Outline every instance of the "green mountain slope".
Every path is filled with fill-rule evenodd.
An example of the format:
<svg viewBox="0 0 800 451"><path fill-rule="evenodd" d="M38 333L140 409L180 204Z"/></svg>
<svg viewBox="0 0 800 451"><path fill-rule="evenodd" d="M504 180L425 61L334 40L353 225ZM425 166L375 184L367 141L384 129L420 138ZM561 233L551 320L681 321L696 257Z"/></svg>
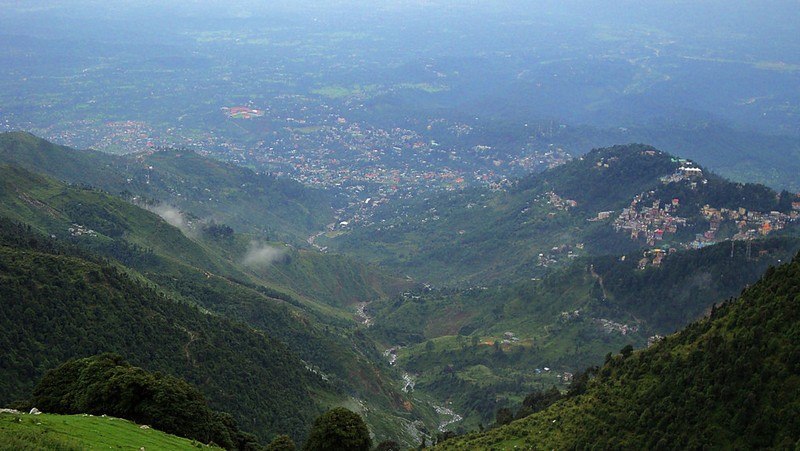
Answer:
<svg viewBox="0 0 800 451"><path fill-rule="evenodd" d="M218 273L233 275L241 274L235 267L211 256L197 243L188 239L176 228L171 226L155 214L146 211L122 200L93 189L70 186L14 166L0 165L0 215L35 226L41 232L75 242L94 251L106 254L123 253L123 245L146 253L159 255L166 259L180 263L190 263L194 266Z"/></svg>
<svg viewBox="0 0 800 451"><path fill-rule="evenodd" d="M353 303L368 301L397 289L394 280L346 259L288 248L271 264L251 266L242 261L251 240L235 234L221 239L204 236L189 238L154 214L98 190L64 185L13 166L1 166L0 215L28 224L39 232L71 243L89 253L101 255L125 265L130 275L163 295L249 325L282 342L308 366L326 378L337 393L349 394L322 397L327 405L345 402L363 403L372 409L375 430L380 436L395 437L395 422L417 420L417 413L405 414L409 419L402 419L394 413L406 400L392 381L392 374L381 369L380 355L371 341L358 334ZM49 361L50 367L59 361Z"/></svg>
<svg viewBox="0 0 800 451"><path fill-rule="evenodd" d="M741 297L714 309L710 316L642 351L610 358L582 394L559 402L544 411L484 434L475 434L445 442L442 449L538 449L595 447L636 449L697 448L794 448L800 439L800 416L796 415L800 407L800 353L798 304L800 300L800 255L790 263L769 270L762 280L744 292Z"/></svg>
<svg viewBox="0 0 800 451"><path fill-rule="evenodd" d="M75 222L115 239L122 237L130 243L213 272L233 276L242 281L252 276L242 275L242 262L252 244L271 245L289 253L291 258L277 259L270 265L257 265L257 283L265 283L278 290L290 292L298 298L343 306L384 296L397 282L358 262L340 256L295 250L276 243L263 242L266 236L304 243L310 233L319 229L329 220L325 197L294 182L256 174L246 169L218 162L190 152L166 151L122 157L58 146L25 133L0 133L0 161L10 162L12 166L4 170L7 216L29 222L33 220L40 202L62 214L49 211L51 218L35 220L42 226L56 224L61 228L54 233L60 237ZM96 187L110 193L122 193L165 218L195 240L191 242L151 215L145 215L131 204L96 192L88 187ZM17 165L38 174L45 174L77 185L69 186L20 170ZM208 253L219 254L239 268L219 264L218 258L211 264ZM222 223L228 223L240 231L252 233L235 240L227 234L234 231ZM208 240L207 230L224 231ZM152 199L160 199L168 204L152 205ZM81 199L93 195L89 206ZM267 228L283 232L268 233ZM168 205L175 205L186 210L182 211Z"/></svg>
<svg viewBox="0 0 800 451"><path fill-rule="evenodd" d="M117 260L141 272L164 281L168 284L181 283L183 279L208 280L206 285L221 284L230 285L230 280L261 287L272 297L284 298L309 309L313 314L336 320L354 317L351 304L385 296L402 287L405 283L344 257L301 250L275 243L269 243L234 234L218 239L202 234L184 233L168 224L158 216L120 199L94 189L69 186L14 166L0 165L0 215L32 225L45 234L68 240L86 249ZM265 260L259 261L260 252L265 254ZM249 255L254 255L253 262L248 261Z"/></svg>
<svg viewBox="0 0 800 451"><path fill-rule="evenodd" d="M191 440L167 434L152 428L142 429L140 425L119 418L82 415L59 415L45 414L35 415L0 413L0 450L16 451L39 450L44 449L69 451L106 449L126 445L134 449L155 449L168 451L205 449L210 450L221 450L222 448L207 446Z"/></svg>
<svg viewBox="0 0 800 451"><path fill-rule="evenodd" d="M47 370L70 358L108 352L119 353L137 365L181 377L197 385L217 409L231 412L240 423L265 438L282 430L302 438L307 424L322 407L312 400L314 391L336 391L306 369L306 365L281 342L251 328L199 310L170 298L110 265L80 257L79 253L32 234L23 227L4 222L0 250L0 312L0 340L5 351L0 360L2 404L28 397L36 380Z"/></svg>
<svg viewBox="0 0 800 451"><path fill-rule="evenodd" d="M326 244L335 249L373 261L431 283L450 285L526 279L543 275L550 267L566 265L575 256L619 254L640 249L698 247L740 234L750 237L797 223L797 213L792 211L792 202L800 200L790 193L778 194L764 186L735 184L705 171L694 163L674 157L648 146L634 144L598 149L559 167L490 189L474 189L432 196L386 207L377 213L371 224L328 238ZM761 228L770 221L769 230Z"/></svg>
<svg viewBox="0 0 800 451"><path fill-rule="evenodd" d="M321 229L333 219L330 203L323 193L307 188L296 182L256 173L248 169L206 158L189 151L168 150L124 156L115 156L89 150L78 150L56 145L26 133L13 132L0 134L0 162L15 164L32 171L50 176L70 183L93 186L115 194L123 193L149 201L155 200L190 213L196 218L226 223L241 231L277 239L301 243L311 234Z"/></svg>

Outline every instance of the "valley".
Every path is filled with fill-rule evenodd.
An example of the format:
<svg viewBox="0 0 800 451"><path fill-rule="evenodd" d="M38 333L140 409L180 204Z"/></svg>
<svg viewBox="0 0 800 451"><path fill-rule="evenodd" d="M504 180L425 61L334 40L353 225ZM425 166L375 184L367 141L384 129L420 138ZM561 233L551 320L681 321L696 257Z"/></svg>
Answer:
<svg viewBox="0 0 800 451"><path fill-rule="evenodd" d="M280 365L306 375L291 377L323 403L297 405L292 426L269 423L268 429L303 439L302 417L341 403L361 413L376 435L412 444L421 438L485 428L494 422L496 412L518 406L529 393L556 387L565 391L584 368L600 363L606 354L627 346L645 347L707 313L710 306L737 294L770 266L789 260L799 250L797 196L762 186L732 183L687 161L641 145L609 147L501 187L475 188L387 205L375 212L376 224L331 233L332 226L290 244L271 241L231 215L219 214L227 223L197 219L205 205L191 198L171 215L150 206L171 205L174 194L168 183L158 190L129 182L122 198L88 185L67 185L16 165L50 158L49 176L83 173L82 180L98 180L111 190L110 180L126 178L122 163L112 156L96 175L84 161L98 154L55 146L24 134L0 135L3 179L0 206L7 230L5 249L17 270L32 271L56 255L67 254L93 263L78 272L114 271L166 302L186 305L280 343L294 362ZM198 350L212 337L200 326L179 323L171 326L178 366L157 366L114 339L75 345L85 348L123 353L134 362L194 380L195 369L208 365L209 356ZM193 155L192 167L213 168L221 179L255 176ZM28 371L37 375L63 355L75 355L78 348L65 347L61 354L41 355ZM34 266L20 266L17 243L34 242ZM232 407L231 400L207 390L211 405ZM418 248L402 267L393 251ZM177 164L158 178L172 181L186 167ZM178 158L170 149L150 156L151 161ZM225 351L249 362L241 347ZM31 343L49 344L54 338L44 334ZM479 257L482 246L500 258ZM431 235L459 236L432 242ZM40 287L25 296L39 300ZM463 251L478 252L475 259L465 258ZM432 253L425 248L432 244L443 247ZM257 413L255 405L238 411ZM392 241L400 246L374 247ZM46 287L47 279L31 279ZM142 204L144 194L156 196ZM211 390L208 380L199 389Z"/></svg>
<svg viewBox="0 0 800 451"><path fill-rule="evenodd" d="M546 449L793 449L800 443L800 355L797 348L800 271L800 68L796 2L611 2L388 0L141 2L10 2L0 2L0 449L200 449L258 450Z"/></svg>

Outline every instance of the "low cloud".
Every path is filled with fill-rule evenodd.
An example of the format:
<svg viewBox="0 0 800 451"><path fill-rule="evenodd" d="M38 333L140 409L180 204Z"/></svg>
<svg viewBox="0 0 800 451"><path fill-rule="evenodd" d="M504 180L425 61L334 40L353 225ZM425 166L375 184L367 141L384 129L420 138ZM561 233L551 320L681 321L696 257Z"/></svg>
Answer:
<svg viewBox="0 0 800 451"><path fill-rule="evenodd" d="M243 258L243 263L248 266L256 268L262 268L282 259L286 252L286 248L279 248L253 241L248 247L248 249Z"/></svg>
<svg viewBox="0 0 800 451"><path fill-rule="evenodd" d="M182 212L176 208L165 204L161 204L156 206L147 206L146 208L150 211L156 214L169 224L179 229L185 235L190 236L194 236L194 231L190 226Z"/></svg>

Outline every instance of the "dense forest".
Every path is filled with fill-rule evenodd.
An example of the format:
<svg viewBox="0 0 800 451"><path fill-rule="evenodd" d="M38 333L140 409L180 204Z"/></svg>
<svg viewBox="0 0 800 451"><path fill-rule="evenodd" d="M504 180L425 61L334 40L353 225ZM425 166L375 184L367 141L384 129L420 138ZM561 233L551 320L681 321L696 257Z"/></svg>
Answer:
<svg viewBox="0 0 800 451"><path fill-rule="evenodd" d="M380 408L373 410L381 423L375 427L388 436L393 436L394 410L404 402L398 388L392 386L390 378L380 370L380 354L372 341L357 333L350 304L382 296L385 290L394 291L407 283L342 257L311 252L281 245L277 249L281 259L267 265L253 266L242 263L252 241L250 237L234 234L231 245L227 240L205 239L171 226L154 214L94 188L66 185L15 166L0 165L0 214L31 226L34 230L124 265L159 293L257 329L285 345L302 360L301 367L309 367L327 379L337 394L334 399L348 394L373 400ZM259 244L258 249L275 248L275 245ZM252 431L252 422L242 427ZM116 236L110 237L94 227Z"/></svg>

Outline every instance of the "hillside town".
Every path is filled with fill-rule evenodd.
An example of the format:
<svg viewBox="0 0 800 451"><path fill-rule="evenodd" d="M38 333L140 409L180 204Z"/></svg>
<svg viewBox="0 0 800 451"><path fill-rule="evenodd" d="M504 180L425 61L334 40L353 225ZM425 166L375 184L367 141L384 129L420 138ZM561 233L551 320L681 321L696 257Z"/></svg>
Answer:
<svg viewBox="0 0 800 451"><path fill-rule="evenodd" d="M678 228L686 225L688 219L674 215L675 210L680 204L680 199L672 199L668 204L657 199L648 204L645 200L648 195L640 194L635 196L630 205L622 210L619 216L614 220L613 225L615 231L623 231L630 234L630 239L635 241L641 239L651 246L664 239L665 235L674 234L678 231Z"/></svg>
<svg viewBox="0 0 800 451"><path fill-rule="evenodd" d="M726 240L751 240L783 229L789 224L797 221L800 214L800 202L796 201L792 202L792 211L787 213L777 211L763 212L748 210L744 207L734 208L716 208L707 204L700 207L694 219L678 216L677 212L681 207L681 198L658 199L655 190L635 196L628 207L624 208L612 223L615 231L628 233L632 241L642 240L655 248L649 261L658 266L663 256L662 250L667 250L674 246L697 249ZM673 161L680 163L675 172L661 178L662 184L684 183L692 190L696 190L698 186L707 184L708 180L703 177L703 171L689 160L674 158ZM681 229L698 220L707 223L707 229L694 235L693 239L675 237ZM596 221L609 217L611 212L600 212L597 217L589 220ZM648 260L648 255L641 260Z"/></svg>

